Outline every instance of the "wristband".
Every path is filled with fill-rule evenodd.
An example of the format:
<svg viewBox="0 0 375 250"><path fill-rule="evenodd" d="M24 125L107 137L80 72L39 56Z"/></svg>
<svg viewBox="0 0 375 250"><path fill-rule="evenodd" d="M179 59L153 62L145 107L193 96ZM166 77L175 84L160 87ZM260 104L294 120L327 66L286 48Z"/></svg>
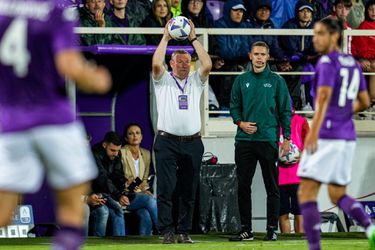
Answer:
<svg viewBox="0 0 375 250"><path fill-rule="evenodd" d="M237 126L240 126L241 120L237 120L236 123Z"/></svg>
<svg viewBox="0 0 375 250"><path fill-rule="evenodd" d="M197 40L197 37L194 38L190 40L190 44L194 44L192 43Z"/></svg>
<svg viewBox="0 0 375 250"><path fill-rule="evenodd" d="M290 141L290 137L288 137L284 136L284 140Z"/></svg>

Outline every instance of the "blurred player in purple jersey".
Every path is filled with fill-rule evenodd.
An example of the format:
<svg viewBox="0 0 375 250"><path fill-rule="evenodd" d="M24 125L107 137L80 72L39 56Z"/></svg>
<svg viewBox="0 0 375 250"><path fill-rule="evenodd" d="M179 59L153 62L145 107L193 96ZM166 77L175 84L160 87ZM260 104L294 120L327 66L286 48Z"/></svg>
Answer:
<svg viewBox="0 0 375 250"><path fill-rule="evenodd" d="M55 190L57 207L56 214L61 230L56 233L53 242L53 249L79 249L83 242L83 204L80 199L81 195L87 193L90 180L96 176L96 167L86 142L83 126L76 119L74 111L65 93L65 83L62 76L66 76L75 81L81 90L91 93L106 93L111 85L111 78L107 70L88 63L74 47L75 36L72 29L76 24L76 15L73 9L61 9L56 6L55 0L0 0L0 125L1 129L0 140L0 227L9 223L12 212L17 204L19 193L36 192L40 187L45 173L50 186Z"/></svg>
<svg viewBox="0 0 375 250"><path fill-rule="evenodd" d="M362 205L346 194L346 187L351 179L351 166L354 153L356 136L352 116L353 112L358 112L364 110L370 105L370 101L361 68L351 55L340 53L341 37L343 26L340 21L329 19L324 19L315 24L313 43L317 52L323 54L317 64L313 92L315 103L315 113L311 129L305 140L305 149L303 153L298 174L302 178L298 195L302 214L304 219L304 228L310 250L320 250L320 216L317 205L317 196L321 183L328 184L328 190L331 201L353 218L366 229L367 235L370 241L371 249L375 249L375 227L371 224L371 220L364 210Z"/></svg>

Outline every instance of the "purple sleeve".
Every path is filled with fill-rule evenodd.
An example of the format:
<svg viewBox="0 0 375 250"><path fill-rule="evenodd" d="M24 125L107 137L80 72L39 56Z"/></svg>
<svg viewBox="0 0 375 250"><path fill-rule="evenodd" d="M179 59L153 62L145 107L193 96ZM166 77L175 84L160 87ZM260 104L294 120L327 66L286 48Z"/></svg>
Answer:
<svg viewBox="0 0 375 250"><path fill-rule="evenodd" d="M323 86L327 86L334 87L336 79L336 75L335 72L336 70L332 61L328 56L324 55L325 56L322 56L318 64L317 69L317 87Z"/></svg>
<svg viewBox="0 0 375 250"><path fill-rule="evenodd" d="M360 77L359 92L363 91L367 91L367 84L365 79L365 75L364 77L362 69L359 65L358 63L357 66L357 67L360 73Z"/></svg>
<svg viewBox="0 0 375 250"><path fill-rule="evenodd" d="M66 8L64 9L56 8L55 12L50 24L52 29L51 31L52 47L55 54L63 50L70 49L75 49L75 44L77 40L76 36L74 33L74 27L78 26L77 24L78 20L77 19L78 16L75 8Z"/></svg>

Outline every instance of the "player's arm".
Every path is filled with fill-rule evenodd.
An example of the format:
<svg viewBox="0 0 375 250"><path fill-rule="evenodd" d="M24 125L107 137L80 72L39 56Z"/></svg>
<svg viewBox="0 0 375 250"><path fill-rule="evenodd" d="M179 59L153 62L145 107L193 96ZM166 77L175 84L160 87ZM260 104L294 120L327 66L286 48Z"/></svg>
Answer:
<svg viewBox="0 0 375 250"><path fill-rule="evenodd" d="M369 95L367 90L363 90L365 91L360 91L358 94L357 99L354 103L353 108L353 113L360 112L368 108L371 104Z"/></svg>
<svg viewBox="0 0 375 250"><path fill-rule="evenodd" d="M208 77L212 67L212 62L210 57L201 44L197 39L195 31L195 27L192 21L190 20L189 19L189 23L191 27L191 31L188 38L195 50L198 56L201 65L200 68L200 77L203 83L206 81Z"/></svg>
<svg viewBox="0 0 375 250"><path fill-rule="evenodd" d="M315 112L311 128L306 138L304 147L308 152L313 153L316 151L317 147L317 141L319 134L320 129L322 125L327 109L331 99L333 90L332 87L328 86L320 86L317 91L317 95L315 105Z"/></svg>
<svg viewBox="0 0 375 250"><path fill-rule="evenodd" d="M166 52L167 47L168 43L171 38L168 32L168 26L169 22L168 22L165 27L163 36L159 44L156 49L152 59L152 75L155 81L156 80L160 80L165 70L164 63Z"/></svg>
<svg viewBox="0 0 375 250"><path fill-rule="evenodd" d="M88 62L78 51L71 49L73 50L64 50L55 55L55 61L56 67L59 73L73 80L76 84L78 88L87 93L95 93L102 94L108 92L111 86L112 82L110 74L106 68L98 66L94 63Z"/></svg>

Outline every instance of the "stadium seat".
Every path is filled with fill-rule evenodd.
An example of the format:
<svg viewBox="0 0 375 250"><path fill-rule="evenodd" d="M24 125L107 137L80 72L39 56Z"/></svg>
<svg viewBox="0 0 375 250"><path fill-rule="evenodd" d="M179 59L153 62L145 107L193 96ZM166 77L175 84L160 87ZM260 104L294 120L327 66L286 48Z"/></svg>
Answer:
<svg viewBox="0 0 375 250"><path fill-rule="evenodd" d="M336 226L337 232L343 232L345 231L341 222L337 214L333 212L320 212L321 220L321 231L324 232L336 232L334 226Z"/></svg>

